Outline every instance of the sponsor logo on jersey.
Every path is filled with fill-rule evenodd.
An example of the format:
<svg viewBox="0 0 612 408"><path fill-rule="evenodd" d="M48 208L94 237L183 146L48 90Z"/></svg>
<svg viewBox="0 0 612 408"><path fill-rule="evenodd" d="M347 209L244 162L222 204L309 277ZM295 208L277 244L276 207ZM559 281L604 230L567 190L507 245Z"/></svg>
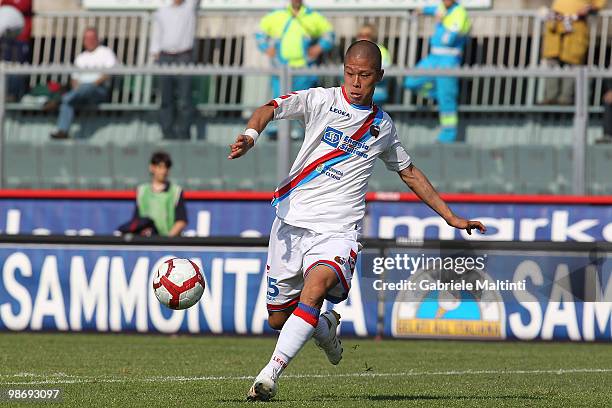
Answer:
<svg viewBox="0 0 612 408"><path fill-rule="evenodd" d="M330 107L329 111L336 114L349 118L352 116L347 112L335 107Z"/></svg>
<svg viewBox="0 0 612 408"><path fill-rule="evenodd" d="M366 158L368 157L367 150L368 152L370 146L361 141L353 139L340 131L328 126L325 130L323 136L322 141L327 144L333 147L355 156Z"/></svg>
<svg viewBox="0 0 612 408"><path fill-rule="evenodd" d="M334 261L340 265L344 265L346 262L345 258L338 256L337 255L334 259Z"/></svg>
<svg viewBox="0 0 612 408"><path fill-rule="evenodd" d="M343 135L344 134L340 131L328 126L325 130L323 136L322 141L333 147L337 147Z"/></svg>
<svg viewBox="0 0 612 408"><path fill-rule="evenodd" d="M336 180L340 180L343 176L343 172L332 167L326 167L325 164L319 164L316 169L317 172L325 175L331 178Z"/></svg>

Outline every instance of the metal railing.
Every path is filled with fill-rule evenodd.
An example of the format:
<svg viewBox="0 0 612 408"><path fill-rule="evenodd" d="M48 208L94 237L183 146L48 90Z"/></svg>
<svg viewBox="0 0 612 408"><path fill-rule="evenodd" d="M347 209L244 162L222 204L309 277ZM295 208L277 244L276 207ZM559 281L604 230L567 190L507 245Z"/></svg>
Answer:
<svg viewBox="0 0 612 408"><path fill-rule="evenodd" d="M573 79L575 83L575 92L573 152L574 161L573 176L573 193L580 195L585 194L585 150L588 119L588 106L587 102L588 86L591 79L600 80L604 78L612 78L612 71L582 67L567 69L547 69L533 68L523 69L488 67L467 67L450 70L429 70L401 68L397 67L388 70L387 74L391 77L416 76L452 76L462 78L511 78L526 80L556 77ZM290 84L294 75L312 74L320 76L339 76L342 71L341 66L297 70L268 68L224 67L205 65L177 66L173 67L149 65L141 67L129 67L123 66L98 70L98 71L117 76L138 76L171 75L244 77L250 75L278 75L281 80L281 87L287 93L290 89ZM57 75L76 72L88 72L85 70L63 65L33 66L25 66L0 64L0 157L2 157L2 145L4 141L4 121L6 108L5 95L7 75ZM290 150L289 121L282 121L280 125L277 160L277 172L280 179L289 173L291 154ZM248 108L245 106L236 106L235 109ZM211 105L210 109L216 109L217 105ZM0 181L3 175L0 168ZM258 102L264 103L265 99Z"/></svg>
<svg viewBox="0 0 612 408"><path fill-rule="evenodd" d="M71 63L82 48L82 31L89 26L98 27L103 42L115 50L121 63L125 65L143 65L147 62L151 14L146 12L131 13L119 12L59 12L37 14L34 19L33 65ZM471 11L470 15L473 23L471 38L464 53L464 65L524 68L535 68L539 66L543 20L537 11ZM394 66L400 68L412 68L429 52L428 39L433 32L434 20L428 17L417 17L406 11L364 12L347 13L331 11L325 13L333 25L336 33L336 49L328 58L331 63L339 63L343 52L355 38L357 28L364 23L374 23L378 28L378 38L389 50ZM269 67L267 59L262 57L255 43L255 34L263 13L229 12L202 12L199 16L194 55L195 63L227 67L245 66L262 68ZM460 104L463 110L520 109L534 106L541 91L537 78L478 77L461 81ZM604 69L612 66L612 33L609 26L612 21L612 10L606 10L590 20L590 40L586 66ZM244 104L245 94L251 94L261 80L244 81L234 76L212 75L202 87L206 88L205 104ZM125 77L113 87L111 103L122 106L149 107L160 102L149 76ZM395 82L392 103L410 110L431 102L411 94L402 88L400 81ZM587 98L591 106L601 106L602 79L596 79ZM30 78L30 85L44 83L49 79L67 82L66 72L52 75L41 73ZM559 108L540 108L554 110Z"/></svg>

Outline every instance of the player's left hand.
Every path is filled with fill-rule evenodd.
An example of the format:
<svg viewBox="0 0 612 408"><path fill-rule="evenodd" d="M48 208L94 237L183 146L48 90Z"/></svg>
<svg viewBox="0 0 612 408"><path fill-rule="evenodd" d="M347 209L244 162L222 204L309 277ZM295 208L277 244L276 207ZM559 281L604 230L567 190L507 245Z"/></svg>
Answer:
<svg viewBox="0 0 612 408"><path fill-rule="evenodd" d="M233 144L229 145L231 150L228 159L233 159L238 158L244 155L254 145L254 141L252 137L245 135L238 135L235 142Z"/></svg>
<svg viewBox="0 0 612 408"><path fill-rule="evenodd" d="M447 222L449 225L459 229L465 230L470 236L473 229L477 230L483 234L486 232L486 228L481 222L473 220L467 220L460 217L455 217Z"/></svg>

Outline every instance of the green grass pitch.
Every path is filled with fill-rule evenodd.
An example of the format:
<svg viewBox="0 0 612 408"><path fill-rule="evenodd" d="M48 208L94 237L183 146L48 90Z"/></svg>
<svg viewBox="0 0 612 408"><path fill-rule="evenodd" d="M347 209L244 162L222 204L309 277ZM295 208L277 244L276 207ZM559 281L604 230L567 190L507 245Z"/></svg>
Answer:
<svg viewBox="0 0 612 408"><path fill-rule="evenodd" d="M285 372L279 384L279 392L274 402L254 404L275 407L395 407L416 406L439 407L574 407L612 407L612 344L469 342L447 341L384 341L344 339L344 359L337 367L331 366L311 341ZM44 406L97 407L183 407L250 406L244 399L253 377L267 361L274 346L274 338L132 335L0 333L0 389L19 388L63 388L63 402ZM0 405L14 407L20 403L0 401Z"/></svg>

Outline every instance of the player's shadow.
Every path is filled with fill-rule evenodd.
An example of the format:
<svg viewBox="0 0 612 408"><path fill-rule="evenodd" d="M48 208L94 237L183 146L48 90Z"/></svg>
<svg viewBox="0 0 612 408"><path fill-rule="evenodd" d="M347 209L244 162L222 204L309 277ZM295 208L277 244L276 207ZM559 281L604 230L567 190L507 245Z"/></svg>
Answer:
<svg viewBox="0 0 612 408"><path fill-rule="evenodd" d="M509 400L538 400L543 399L543 397L530 395L488 395L484 396L464 395L368 395L359 397L357 396L351 398L357 400L382 401L407 401L430 400Z"/></svg>
<svg viewBox="0 0 612 408"><path fill-rule="evenodd" d="M322 394L308 399L313 402L330 402L353 401L378 401L376 402L392 401L396 402L401 401L453 400L516 400L517 402L523 400L541 400L545 397L524 394L514 395L422 395L399 394L385 395L341 396L330 394ZM281 398L275 399L267 403L304 402L300 399ZM245 399L220 399L216 401L222 403L226 403L230 402L235 403L245 402Z"/></svg>

